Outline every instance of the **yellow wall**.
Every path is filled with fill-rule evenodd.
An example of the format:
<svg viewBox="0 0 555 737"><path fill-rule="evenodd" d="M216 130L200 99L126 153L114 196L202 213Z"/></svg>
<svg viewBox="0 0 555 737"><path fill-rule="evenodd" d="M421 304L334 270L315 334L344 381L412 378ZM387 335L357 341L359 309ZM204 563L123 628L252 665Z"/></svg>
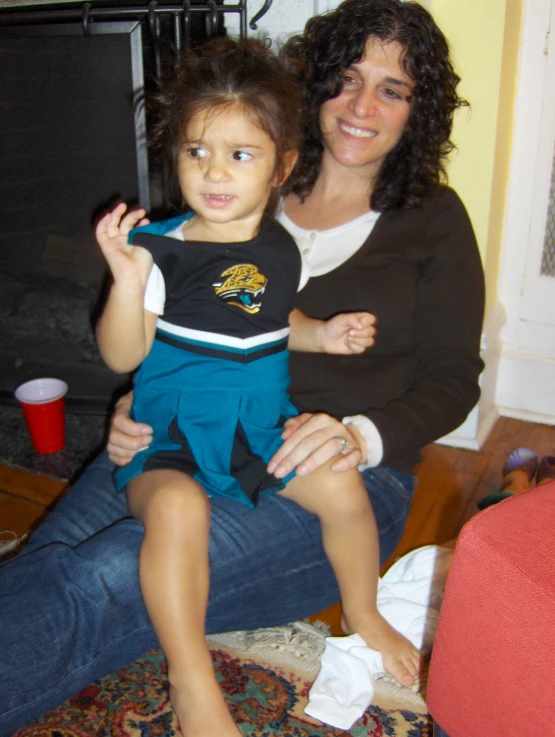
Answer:
<svg viewBox="0 0 555 737"><path fill-rule="evenodd" d="M470 102L471 108L463 108L457 114L453 136L458 151L452 155L449 170L449 181L464 201L473 223L486 270L487 310L495 303L496 299L513 121L513 108L518 60L522 6L522 0L434 0L432 10L434 17L450 42L456 69L462 80L458 90Z"/></svg>

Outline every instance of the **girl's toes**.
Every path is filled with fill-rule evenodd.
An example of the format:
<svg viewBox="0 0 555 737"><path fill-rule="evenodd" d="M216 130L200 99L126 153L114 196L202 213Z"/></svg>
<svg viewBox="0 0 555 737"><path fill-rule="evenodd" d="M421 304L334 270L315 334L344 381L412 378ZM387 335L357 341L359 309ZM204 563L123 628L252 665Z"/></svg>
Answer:
<svg viewBox="0 0 555 737"><path fill-rule="evenodd" d="M413 685L415 681L415 677L412 675L407 671L406 672L399 680L402 686L409 687Z"/></svg>
<svg viewBox="0 0 555 737"><path fill-rule="evenodd" d="M420 652L416 651L413 655L412 660L411 658L410 664L409 671L413 674L415 678L419 675L421 669L422 663L422 658Z"/></svg>

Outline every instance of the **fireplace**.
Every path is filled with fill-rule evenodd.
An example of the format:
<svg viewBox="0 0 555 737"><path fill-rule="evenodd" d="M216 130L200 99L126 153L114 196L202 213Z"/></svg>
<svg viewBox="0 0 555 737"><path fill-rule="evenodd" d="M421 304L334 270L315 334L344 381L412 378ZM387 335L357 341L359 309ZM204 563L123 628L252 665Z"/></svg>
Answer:
<svg viewBox="0 0 555 737"><path fill-rule="evenodd" d="M138 203L148 211L166 214L170 206L163 177L154 171L148 152L148 120L141 100L144 92L150 90L175 52L184 45L199 43L211 36L226 34L226 15L238 15L240 35L246 35L246 0L224 7L223 0L200 3L186 1L178 5L161 5L154 1L140 8L118 0L105 4L18 5L0 10L0 255L0 402L13 403L13 389L24 380L50 374L68 381L68 410L77 413L106 414L114 397L129 387L130 377L113 374L104 365L96 347L92 325L107 277L105 263L94 241L92 227L96 214L117 199ZM272 3L268 0L251 23L252 28Z"/></svg>

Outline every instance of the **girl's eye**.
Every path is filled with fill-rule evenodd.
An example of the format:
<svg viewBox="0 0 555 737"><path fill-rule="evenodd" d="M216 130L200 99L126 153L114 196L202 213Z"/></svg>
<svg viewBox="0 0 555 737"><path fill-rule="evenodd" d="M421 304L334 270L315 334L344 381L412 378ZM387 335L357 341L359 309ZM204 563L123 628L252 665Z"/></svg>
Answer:
<svg viewBox="0 0 555 737"><path fill-rule="evenodd" d="M207 154L206 150L201 147L190 147L187 151L188 156L189 156L193 159L202 159L206 158Z"/></svg>
<svg viewBox="0 0 555 737"><path fill-rule="evenodd" d="M252 155L247 153L243 151L235 151L232 155L233 160L238 161L247 161L253 158Z"/></svg>

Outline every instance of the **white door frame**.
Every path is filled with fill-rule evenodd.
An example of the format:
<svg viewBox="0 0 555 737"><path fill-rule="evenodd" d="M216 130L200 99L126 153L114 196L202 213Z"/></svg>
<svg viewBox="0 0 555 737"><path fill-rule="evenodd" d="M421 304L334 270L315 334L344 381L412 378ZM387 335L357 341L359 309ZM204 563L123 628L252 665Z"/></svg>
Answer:
<svg viewBox="0 0 555 737"><path fill-rule="evenodd" d="M523 320L534 323L544 323L555 328L555 278L540 273L544 248L544 243L550 199L555 135L555 53L548 53L552 38L555 44L555 9L552 4L550 22L549 37L546 41L544 56L546 63L538 145L538 153L534 180L535 184L533 197L526 263L526 272L523 279L521 301L519 315Z"/></svg>
<svg viewBox="0 0 555 737"><path fill-rule="evenodd" d="M547 71L546 47L551 15L555 10L555 0L523 0L523 21L520 59L516 93L512 152L507 195L499 285L499 298L505 309L506 321L502 334L502 350L499 367L496 402L502 415L528 420L555 424L555 330L553 326L536 321L532 321L523 316L522 293L529 255L529 239L538 215L534 205L537 199L538 163L540 156L551 160L553 151L540 150L540 145L545 146L542 136L542 115L545 111L543 98ZM555 42L552 38L552 55Z"/></svg>

